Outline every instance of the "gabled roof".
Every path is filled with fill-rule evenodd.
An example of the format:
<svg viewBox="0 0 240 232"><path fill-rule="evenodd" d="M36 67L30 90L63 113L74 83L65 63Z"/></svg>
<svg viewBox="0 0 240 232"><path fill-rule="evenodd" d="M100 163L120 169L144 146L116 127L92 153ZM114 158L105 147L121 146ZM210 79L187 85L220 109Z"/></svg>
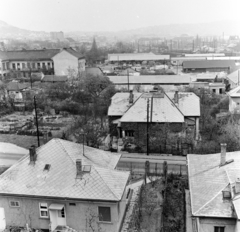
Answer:
<svg viewBox="0 0 240 232"><path fill-rule="evenodd" d="M70 47L71 48L65 48L60 51L60 52L64 50L71 54L72 55L78 58L79 59L81 59L85 57L83 55L79 53L75 50Z"/></svg>
<svg viewBox="0 0 240 232"><path fill-rule="evenodd" d="M59 139L53 139L46 144L36 149L37 155L37 160L34 165L30 163L29 155L25 156L22 160L15 164L0 176L0 194L7 195L35 196L56 197L67 199L92 200L117 201L121 200L124 191L129 177L129 172L118 171L114 170L119 160L121 155L108 152L85 146L84 147L84 156L83 154L83 145ZM82 165L91 165L91 171L82 174L81 178L76 178L76 159L82 159ZM50 164L50 171L43 171L46 164Z"/></svg>
<svg viewBox="0 0 240 232"><path fill-rule="evenodd" d="M60 52L60 49L43 49L39 50L28 50L10 51L0 51L0 60L15 61L30 61L45 60L49 60L58 53Z"/></svg>
<svg viewBox="0 0 240 232"><path fill-rule="evenodd" d="M183 64L183 68L185 69L189 69L206 68L231 68L236 66L235 63L235 61L231 60L196 60L192 61L184 61Z"/></svg>
<svg viewBox="0 0 240 232"><path fill-rule="evenodd" d="M184 121L184 116L181 112L165 93L162 93L164 97L155 97L151 98L154 93L146 93L142 95L138 99L127 111L122 117L120 120L122 122L147 122L147 99L149 99L149 122L156 122L163 123L167 122L172 123L183 123Z"/></svg>
<svg viewBox="0 0 240 232"><path fill-rule="evenodd" d="M195 216L216 217L224 217L229 218L233 217L232 204L230 200L223 200L222 191L228 189L229 185L234 183L237 177L240 177L240 151L234 152L228 152L226 155L226 160L234 159L234 162L232 162L223 166L220 166L220 153L207 155L198 155L190 154L187 156L189 180L191 199L192 214Z"/></svg>
<svg viewBox="0 0 240 232"><path fill-rule="evenodd" d="M240 86L237 87L228 92L228 95L231 97L240 97Z"/></svg>
<svg viewBox="0 0 240 232"><path fill-rule="evenodd" d="M177 106L184 116L200 116L200 101L199 97L195 94L191 92L179 92L178 94L179 98L179 102L178 102ZM173 102L174 100L174 92L170 92L166 93L170 98Z"/></svg>
<svg viewBox="0 0 240 232"><path fill-rule="evenodd" d="M127 111L131 104L129 104L129 99L130 93L117 93L110 99L112 99L111 104L108 109L108 116L121 116ZM133 102L135 102L142 94L143 93L133 92Z"/></svg>
<svg viewBox="0 0 240 232"><path fill-rule="evenodd" d="M234 83L236 84L240 83L240 70L239 69L235 71L228 75L227 78L228 79Z"/></svg>
<svg viewBox="0 0 240 232"><path fill-rule="evenodd" d="M7 90L10 91L20 91L27 88L30 84L28 83L11 82L10 81L7 85Z"/></svg>

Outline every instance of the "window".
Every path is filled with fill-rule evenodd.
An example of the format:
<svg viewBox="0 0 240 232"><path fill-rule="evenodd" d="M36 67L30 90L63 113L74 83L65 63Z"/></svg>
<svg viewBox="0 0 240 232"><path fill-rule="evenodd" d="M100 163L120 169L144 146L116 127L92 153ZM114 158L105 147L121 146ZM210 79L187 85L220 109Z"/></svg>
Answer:
<svg viewBox="0 0 240 232"><path fill-rule="evenodd" d="M132 130L126 130L125 132L125 136L132 137L134 137L134 131Z"/></svg>
<svg viewBox="0 0 240 232"><path fill-rule="evenodd" d="M44 218L48 218L48 207L47 203L39 203L40 211L40 217Z"/></svg>
<svg viewBox="0 0 240 232"><path fill-rule="evenodd" d="M27 64L27 68L30 69L30 63L28 62Z"/></svg>
<svg viewBox="0 0 240 232"><path fill-rule="evenodd" d="M18 201L10 201L10 207L20 207L20 202Z"/></svg>
<svg viewBox="0 0 240 232"><path fill-rule="evenodd" d="M214 228L214 232L224 232L225 228L226 227L216 226Z"/></svg>
<svg viewBox="0 0 240 232"><path fill-rule="evenodd" d="M70 206L76 206L76 203L69 203Z"/></svg>
<svg viewBox="0 0 240 232"><path fill-rule="evenodd" d="M15 70L16 68L16 64L14 62L12 65L12 69Z"/></svg>
<svg viewBox="0 0 240 232"><path fill-rule="evenodd" d="M223 194L223 198L226 199L231 199L231 192L229 191L224 191L222 192Z"/></svg>
<svg viewBox="0 0 240 232"><path fill-rule="evenodd" d="M111 211L110 207L98 207L99 215L99 221L104 222L111 222Z"/></svg>
<svg viewBox="0 0 240 232"><path fill-rule="evenodd" d="M35 69L35 66L36 68L34 61L32 64L32 68Z"/></svg>
<svg viewBox="0 0 240 232"><path fill-rule="evenodd" d="M3 70L7 69L6 68L5 63L1 64L3 65Z"/></svg>
<svg viewBox="0 0 240 232"><path fill-rule="evenodd" d="M65 218L65 211L63 206L62 210L58 210L58 217L63 218Z"/></svg>
<svg viewBox="0 0 240 232"><path fill-rule="evenodd" d="M212 89L213 93L216 93L216 89Z"/></svg>
<svg viewBox="0 0 240 232"><path fill-rule="evenodd" d="M25 67L25 63L22 63L22 67L24 70Z"/></svg>
<svg viewBox="0 0 240 232"><path fill-rule="evenodd" d="M220 94L224 93L223 92L222 88L220 88L219 91Z"/></svg>
<svg viewBox="0 0 240 232"><path fill-rule="evenodd" d="M20 63L17 63L17 70L20 70Z"/></svg>
<svg viewBox="0 0 240 232"><path fill-rule="evenodd" d="M37 63L37 67L40 68L41 67L40 63Z"/></svg>

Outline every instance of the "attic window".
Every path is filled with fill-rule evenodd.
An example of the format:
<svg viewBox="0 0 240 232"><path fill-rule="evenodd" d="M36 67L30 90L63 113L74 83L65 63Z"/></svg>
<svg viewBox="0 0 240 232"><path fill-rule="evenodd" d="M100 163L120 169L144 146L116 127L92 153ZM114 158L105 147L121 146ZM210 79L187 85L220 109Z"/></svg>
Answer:
<svg viewBox="0 0 240 232"><path fill-rule="evenodd" d="M83 168L83 172L90 172L91 170L91 165L84 165Z"/></svg>
<svg viewBox="0 0 240 232"><path fill-rule="evenodd" d="M231 192L229 191L222 191L223 195L223 199L231 199Z"/></svg>
<svg viewBox="0 0 240 232"><path fill-rule="evenodd" d="M49 171L51 166L50 164L46 164L43 171Z"/></svg>

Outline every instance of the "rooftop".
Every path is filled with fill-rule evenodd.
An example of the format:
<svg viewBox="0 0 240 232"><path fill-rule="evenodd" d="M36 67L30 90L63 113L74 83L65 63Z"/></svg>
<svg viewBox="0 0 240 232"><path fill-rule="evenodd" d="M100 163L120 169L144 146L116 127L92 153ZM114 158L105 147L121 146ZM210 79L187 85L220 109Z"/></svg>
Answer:
<svg viewBox="0 0 240 232"><path fill-rule="evenodd" d="M124 93L116 93L112 98L111 104L108 109L108 116L122 116L127 110L130 107L129 100L130 93L126 92ZM135 102L142 94L143 93L133 92L133 102Z"/></svg>
<svg viewBox="0 0 240 232"><path fill-rule="evenodd" d="M221 155L220 153L207 155L201 155L189 154L187 157L189 177L189 183L191 196L191 200L192 214L195 216L218 217L231 218L233 217L232 200L224 200L222 196L222 190L230 190L230 185L234 183L239 176L240 178L240 150L235 152L226 152L226 160L230 160L232 159L235 161L220 167L220 159ZM240 201L239 196L234 197L233 201Z"/></svg>
<svg viewBox="0 0 240 232"><path fill-rule="evenodd" d="M160 60L168 60L170 59L170 55L156 55L152 53L122 53L118 54L108 54L108 60L111 61L129 61L133 60L138 61L143 61Z"/></svg>
<svg viewBox="0 0 240 232"><path fill-rule="evenodd" d="M0 176L0 195L17 195L33 197L39 196L69 199L89 200L120 201L129 177L129 172L119 171L114 170L119 160L121 155L108 152L85 146L83 155L83 145L59 139L53 139L46 144L36 149L37 157L35 164L30 164L30 160L29 155L24 156L20 161L15 164ZM76 178L76 159L82 159L82 165L91 165L91 169L90 172L83 173L80 178ZM45 164L50 164L50 168L49 171L44 171Z"/></svg>
<svg viewBox="0 0 240 232"><path fill-rule="evenodd" d="M240 86L237 87L228 92L228 95L231 97L240 97Z"/></svg>
<svg viewBox="0 0 240 232"><path fill-rule="evenodd" d="M234 60L195 60L193 61L184 61L183 63L183 67L184 69L205 68L235 68L236 65Z"/></svg>
<svg viewBox="0 0 240 232"><path fill-rule="evenodd" d="M161 97L158 96L159 93L148 93L144 93L138 99L126 112L119 121L124 122L146 122L147 120L147 101L149 98L149 122L160 122L179 123L183 123L184 121L184 116L166 94L167 93L161 93Z"/></svg>

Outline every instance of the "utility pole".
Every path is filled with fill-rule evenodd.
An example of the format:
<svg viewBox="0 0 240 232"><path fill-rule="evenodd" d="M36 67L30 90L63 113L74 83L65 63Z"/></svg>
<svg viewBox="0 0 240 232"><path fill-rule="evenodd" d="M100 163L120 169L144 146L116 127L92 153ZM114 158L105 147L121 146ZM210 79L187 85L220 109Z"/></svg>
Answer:
<svg viewBox="0 0 240 232"><path fill-rule="evenodd" d="M36 122L37 132L38 144L38 148L40 145L39 135L38 122L37 111L36 102L36 98L34 94L34 104L35 112Z"/></svg>
<svg viewBox="0 0 240 232"><path fill-rule="evenodd" d="M128 65L127 67L127 71L128 83L128 93L129 91L129 74Z"/></svg>
<svg viewBox="0 0 240 232"><path fill-rule="evenodd" d="M147 100L147 157L149 154L149 97Z"/></svg>

